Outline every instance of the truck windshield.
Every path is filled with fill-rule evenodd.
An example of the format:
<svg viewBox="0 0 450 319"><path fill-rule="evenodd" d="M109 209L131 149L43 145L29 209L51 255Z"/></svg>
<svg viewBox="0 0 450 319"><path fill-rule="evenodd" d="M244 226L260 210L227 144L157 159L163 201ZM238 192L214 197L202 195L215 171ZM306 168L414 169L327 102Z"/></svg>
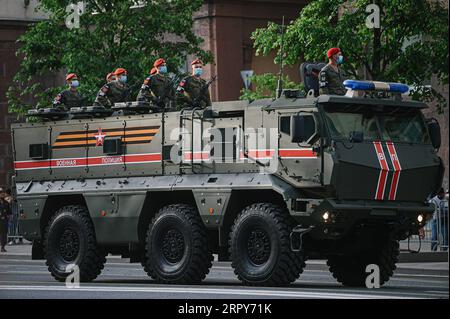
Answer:
<svg viewBox="0 0 450 319"><path fill-rule="evenodd" d="M363 133L364 141L375 141L373 140L385 141L428 144L430 140L428 132L420 110L413 109L387 108L377 109L365 106L353 106L345 108L342 107L336 108L325 106L325 117L330 134L333 139L340 140L344 139L348 140L351 134L356 131Z"/></svg>

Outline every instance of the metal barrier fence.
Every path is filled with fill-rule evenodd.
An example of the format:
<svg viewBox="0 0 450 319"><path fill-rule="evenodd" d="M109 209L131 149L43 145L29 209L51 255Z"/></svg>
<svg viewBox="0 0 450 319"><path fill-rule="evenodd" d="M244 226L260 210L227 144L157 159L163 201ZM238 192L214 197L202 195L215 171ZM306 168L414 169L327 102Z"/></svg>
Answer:
<svg viewBox="0 0 450 319"><path fill-rule="evenodd" d="M14 200L11 204L11 206L12 214L9 220L8 231L8 243L12 244L21 243L23 239L19 232L19 214L18 205Z"/></svg>
<svg viewBox="0 0 450 319"><path fill-rule="evenodd" d="M448 200L444 200L440 211L434 213L432 219L428 221L425 227L421 229L419 236L411 236L410 240L401 241L401 247L408 247L412 251L420 251L424 252L429 251L448 251L449 227L449 214Z"/></svg>

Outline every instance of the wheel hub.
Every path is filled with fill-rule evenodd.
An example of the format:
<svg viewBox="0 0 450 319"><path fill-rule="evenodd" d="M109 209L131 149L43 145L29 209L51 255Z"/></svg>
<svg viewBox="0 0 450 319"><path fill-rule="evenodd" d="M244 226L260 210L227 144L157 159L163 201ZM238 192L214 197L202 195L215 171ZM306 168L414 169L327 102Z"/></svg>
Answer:
<svg viewBox="0 0 450 319"><path fill-rule="evenodd" d="M184 254L185 245L183 236L179 230L173 229L169 229L163 237L163 254L166 259L170 262L174 263L179 262L182 258Z"/></svg>
<svg viewBox="0 0 450 319"><path fill-rule="evenodd" d="M263 264L269 259L271 247L270 244L270 239L267 233L260 229L256 229L251 231L250 235L247 242L247 246L250 259L254 264L259 265Z"/></svg>
<svg viewBox="0 0 450 319"><path fill-rule="evenodd" d="M68 262L75 260L78 254L80 245L79 240L79 238L75 231L71 229L65 229L62 235L61 236L59 243L59 252L61 256L65 261L70 261Z"/></svg>

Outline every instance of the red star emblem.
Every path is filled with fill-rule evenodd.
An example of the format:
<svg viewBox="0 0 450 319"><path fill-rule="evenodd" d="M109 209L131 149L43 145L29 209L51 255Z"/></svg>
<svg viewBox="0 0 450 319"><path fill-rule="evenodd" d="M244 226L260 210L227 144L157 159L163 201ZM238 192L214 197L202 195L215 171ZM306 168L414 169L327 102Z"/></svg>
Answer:
<svg viewBox="0 0 450 319"><path fill-rule="evenodd" d="M103 134L102 130L100 129L102 128L99 128L97 134L93 136L96 138L96 146L103 146L104 140L106 136L106 134Z"/></svg>

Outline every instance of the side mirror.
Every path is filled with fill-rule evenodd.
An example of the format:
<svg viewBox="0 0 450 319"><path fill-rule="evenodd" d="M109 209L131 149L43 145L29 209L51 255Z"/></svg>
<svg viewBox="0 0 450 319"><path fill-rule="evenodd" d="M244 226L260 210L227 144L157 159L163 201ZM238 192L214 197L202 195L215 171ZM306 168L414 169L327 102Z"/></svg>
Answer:
<svg viewBox="0 0 450 319"><path fill-rule="evenodd" d="M430 135L431 141L432 144L435 149L439 149L441 145L441 133L440 126L437 120L433 118L428 120L427 119L428 130Z"/></svg>
<svg viewBox="0 0 450 319"><path fill-rule="evenodd" d="M350 133L349 140L350 142L355 143L362 143L364 140L364 133L360 131L353 131Z"/></svg>
<svg viewBox="0 0 450 319"><path fill-rule="evenodd" d="M302 143L306 142L311 143L318 137L316 126L316 122L314 116L311 114L304 115L293 115L291 122L291 143Z"/></svg>

